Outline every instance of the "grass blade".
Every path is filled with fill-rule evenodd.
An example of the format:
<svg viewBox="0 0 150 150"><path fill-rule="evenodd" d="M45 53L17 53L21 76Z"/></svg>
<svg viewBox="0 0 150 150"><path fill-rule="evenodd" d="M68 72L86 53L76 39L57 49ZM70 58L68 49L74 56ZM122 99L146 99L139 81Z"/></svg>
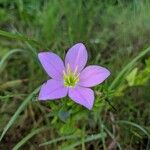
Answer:
<svg viewBox="0 0 150 150"><path fill-rule="evenodd" d="M22 146L30 139L35 135L38 134L43 131L49 129L48 127L42 127L40 128L39 128L35 130L34 130L30 133L27 135L20 141L14 146L12 150L17 150Z"/></svg>
<svg viewBox="0 0 150 150"><path fill-rule="evenodd" d="M96 140L105 136L107 135L105 134L103 134L99 133L101 134L92 135L88 136L84 141L83 140L80 140L80 141L73 144L65 148L64 150L69 150L79 145L83 144L83 142L85 143L88 142L95 140ZM44 146L59 142L65 140L74 139L81 138L81 136L69 135L71 136L66 136L55 139L41 144L38 146Z"/></svg>
<svg viewBox="0 0 150 150"><path fill-rule="evenodd" d="M4 90L8 88L12 88L20 86L23 82L24 83L28 81L27 79L19 79L17 80L9 81L2 84L0 84L0 91Z"/></svg>
<svg viewBox="0 0 150 150"><path fill-rule="evenodd" d="M99 134L91 135L87 137L84 141L80 140L77 142L62 149L65 150L70 150L76 147L77 146L81 145L83 141L85 143L90 142L94 140L96 140L101 139L101 138L106 136L106 134L102 133Z"/></svg>
<svg viewBox="0 0 150 150"><path fill-rule="evenodd" d="M119 83L122 78L125 78L127 72L134 67L135 63L142 57L149 52L150 52L150 47L148 47L148 48L140 53L138 53L140 54L136 57L123 68L122 70L114 80L111 85L110 84L109 90L113 90L115 87L116 89L116 87Z"/></svg>
<svg viewBox="0 0 150 150"><path fill-rule="evenodd" d="M66 136L54 139L55 140L52 140L39 144L40 147L43 146L49 145L55 143L65 140L78 138L80 137L73 135L68 135L70 136Z"/></svg>
<svg viewBox="0 0 150 150"><path fill-rule="evenodd" d="M0 141L1 141L8 130L13 124L19 115L25 108L27 105L31 100L36 93L37 95L38 90L39 92L39 87L37 88L25 99L17 110L11 118L5 127L0 137Z"/></svg>
<svg viewBox="0 0 150 150"><path fill-rule="evenodd" d="M114 135L104 126L104 129L113 140L115 139ZM120 146L119 142L115 141L119 150L122 150L121 145Z"/></svg>
<svg viewBox="0 0 150 150"><path fill-rule="evenodd" d="M121 124L125 124L130 125L139 129L146 135L149 137L147 138L150 138L150 134L141 126L135 123L129 121L121 120L119 121L114 122L114 123Z"/></svg>
<svg viewBox="0 0 150 150"><path fill-rule="evenodd" d="M0 35L5 37L18 40L25 41L36 44L36 45L40 45L37 41L25 36L19 34L7 32L7 31L0 30Z"/></svg>
<svg viewBox="0 0 150 150"><path fill-rule="evenodd" d="M3 71L5 64L9 57L15 53L22 52L24 52L24 50L18 49L14 49L9 52L1 59L0 64L0 73Z"/></svg>

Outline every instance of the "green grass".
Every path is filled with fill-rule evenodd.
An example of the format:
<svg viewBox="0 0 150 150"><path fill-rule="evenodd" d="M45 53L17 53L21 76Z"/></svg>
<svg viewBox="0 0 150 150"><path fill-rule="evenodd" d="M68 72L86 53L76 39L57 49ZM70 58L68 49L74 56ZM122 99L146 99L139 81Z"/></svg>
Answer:
<svg viewBox="0 0 150 150"><path fill-rule="evenodd" d="M102 149L137 149L148 150L150 145L150 107L149 103L150 97L150 39L150 4L149 0L109 0L105 1L91 0L87 1L83 0L65 0L61 1L57 0L28 0L24 1L20 0L0 0L0 85L0 149L6 150L11 149L15 150L20 149L36 150L41 148L45 150L50 149L62 149L60 150L80 149L84 150L93 149L97 150ZM95 94L95 102L93 110L89 111L73 102L67 97L59 101L53 101L39 102L37 98L40 85L48 79L39 62L37 56L38 52L43 51L52 51L59 54L63 59L69 47L78 42L82 42L87 46L89 57L88 64L95 64L104 66L111 70L111 75L109 79L102 84L94 88Z"/></svg>

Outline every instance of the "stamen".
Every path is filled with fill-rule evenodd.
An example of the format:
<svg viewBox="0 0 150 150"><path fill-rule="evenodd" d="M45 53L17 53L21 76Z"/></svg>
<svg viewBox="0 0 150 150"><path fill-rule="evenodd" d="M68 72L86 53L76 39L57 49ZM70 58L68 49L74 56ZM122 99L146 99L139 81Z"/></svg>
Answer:
<svg viewBox="0 0 150 150"><path fill-rule="evenodd" d="M65 71L63 69L63 76L66 77L67 76Z"/></svg>
<svg viewBox="0 0 150 150"><path fill-rule="evenodd" d="M67 64L67 73L70 74L71 70L70 71L70 66L71 65Z"/></svg>
<svg viewBox="0 0 150 150"><path fill-rule="evenodd" d="M78 66L76 66L74 71L74 75L76 75L78 68Z"/></svg>
<svg viewBox="0 0 150 150"><path fill-rule="evenodd" d="M70 66L68 63L66 67L67 68L66 71L63 71L64 81L64 86L69 87L75 87L79 80L79 74L77 74L78 67L77 65L75 69L72 73L71 70Z"/></svg>

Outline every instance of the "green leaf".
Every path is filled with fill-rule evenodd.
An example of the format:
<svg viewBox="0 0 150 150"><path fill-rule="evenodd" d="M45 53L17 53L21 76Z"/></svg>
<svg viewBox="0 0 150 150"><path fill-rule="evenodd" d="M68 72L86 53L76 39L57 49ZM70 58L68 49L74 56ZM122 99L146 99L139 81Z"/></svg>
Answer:
<svg viewBox="0 0 150 150"><path fill-rule="evenodd" d="M129 86L133 86L135 84L135 80L137 75L138 68L134 68L127 76L126 79L128 82Z"/></svg>
<svg viewBox="0 0 150 150"><path fill-rule="evenodd" d="M70 112L68 111L60 110L58 115L60 119L64 122L66 122L69 116L70 116Z"/></svg>
<svg viewBox="0 0 150 150"><path fill-rule="evenodd" d="M70 120L67 121L67 122L60 127L60 133L64 135L73 134L77 129L75 126L74 122Z"/></svg>

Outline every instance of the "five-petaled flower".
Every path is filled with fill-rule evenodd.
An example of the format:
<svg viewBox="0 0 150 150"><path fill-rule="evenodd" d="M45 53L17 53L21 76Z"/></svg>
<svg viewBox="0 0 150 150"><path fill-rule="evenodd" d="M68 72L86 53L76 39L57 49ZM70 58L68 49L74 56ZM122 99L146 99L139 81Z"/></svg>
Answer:
<svg viewBox="0 0 150 150"><path fill-rule="evenodd" d="M86 67L85 66L87 62L88 56L86 49L86 48L82 43L78 43L69 49L67 53L65 58L65 62L63 63L62 59L57 55L51 52L42 52L38 54L39 59L43 67L47 73L51 78L47 82L42 85L40 91L39 96L39 100L50 100L59 99L64 97L68 95L73 101L89 109L92 109L94 101L94 93L92 89L90 89L90 88L103 82L110 74L109 70L103 67L95 65L91 65Z"/></svg>

